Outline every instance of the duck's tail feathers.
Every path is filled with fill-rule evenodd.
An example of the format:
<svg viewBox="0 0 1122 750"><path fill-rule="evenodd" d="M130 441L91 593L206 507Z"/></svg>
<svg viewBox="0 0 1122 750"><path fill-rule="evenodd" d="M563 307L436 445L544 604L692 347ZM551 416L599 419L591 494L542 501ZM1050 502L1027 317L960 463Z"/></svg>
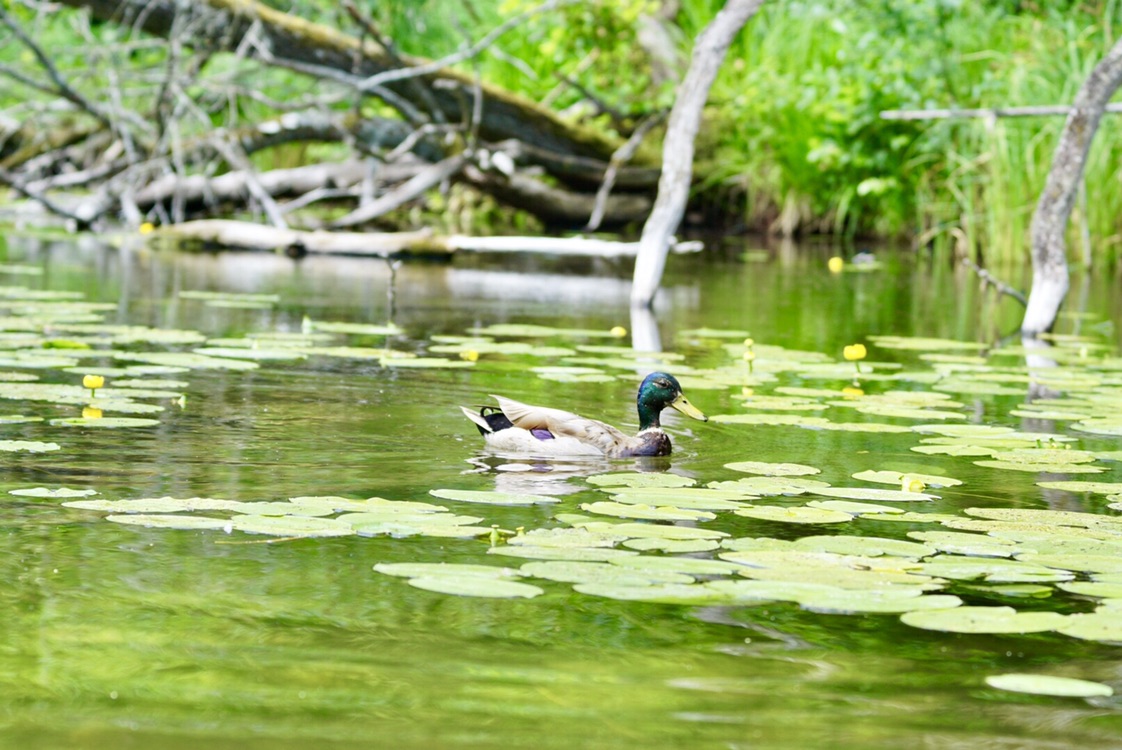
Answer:
<svg viewBox="0 0 1122 750"><path fill-rule="evenodd" d="M493 406L483 406L478 413L461 406L461 410L467 418L471 420L478 428L481 434L485 436L513 426L508 418L497 408Z"/></svg>

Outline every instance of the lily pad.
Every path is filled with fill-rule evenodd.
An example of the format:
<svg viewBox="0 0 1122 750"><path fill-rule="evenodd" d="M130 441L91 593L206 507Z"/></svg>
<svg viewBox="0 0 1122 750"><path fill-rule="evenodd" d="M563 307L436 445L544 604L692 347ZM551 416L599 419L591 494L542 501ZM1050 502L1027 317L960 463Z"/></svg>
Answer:
<svg viewBox="0 0 1122 750"><path fill-rule="evenodd" d="M706 511L668 506L653 507L649 505L601 501L581 504L581 509L591 513L627 518L653 520L684 521L711 520L716 518L714 514Z"/></svg>
<svg viewBox="0 0 1122 750"><path fill-rule="evenodd" d="M108 515L105 520L119 524L141 526L151 528L157 528L187 530L229 530L231 523L229 519L173 514L127 514L123 515Z"/></svg>
<svg viewBox="0 0 1122 750"><path fill-rule="evenodd" d="M836 589L830 592L803 595L797 602L805 610L821 613L834 614L895 614L928 610L944 610L960 606L963 602L959 597L947 594L923 595L917 591L902 595L894 589L874 589L866 590Z"/></svg>
<svg viewBox="0 0 1122 750"><path fill-rule="evenodd" d="M649 505L653 503L660 508L666 506L682 509L691 509L697 511L732 510L743 507L744 503L738 500L725 499L718 490L702 490L687 495L671 493L652 495L650 490L627 490L612 494L613 500L619 503L643 505Z"/></svg>
<svg viewBox="0 0 1122 750"><path fill-rule="evenodd" d="M49 424L56 426L89 427L104 429L144 427L160 425L160 420L145 418L115 417L100 417L94 418L75 417L71 418L52 419Z"/></svg>
<svg viewBox="0 0 1122 750"><path fill-rule="evenodd" d="M725 468L746 473L769 476L796 476L818 474L821 470L814 467L795 463L773 463L753 461L741 461L724 464Z"/></svg>
<svg viewBox="0 0 1122 750"><path fill-rule="evenodd" d="M798 495L810 492L817 492L829 488L830 484L826 482L798 477L764 476L754 476L733 481L711 482L706 486L712 489L734 492L739 491L747 494L772 496L779 495Z"/></svg>
<svg viewBox="0 0 1122 750"><path fill-rule="evenodd" d="M980 534L946 531L910 531L907 535L912 538L928 544L945 553L978 557L990 557L1011 558L1019 547L1013 542Z"/></svg>
<svg viewBox="0 0 1122 750"><path fill-rule="evenodd" d="M776 506L749 506L733 512L737 515L776 522L803 524L820 524L843 523L851 521L853 516L843 512L805 506L784 507Z"/></svg>
<svg viewBox="0 0 1122 750"><path fill-rule="evenodd" d="M1038 486L1048 489L1066 490L1072 492L1082 492L1098 494L1113 494L1122 492L1122 482L1064 481L1036 482Z"/></svg>
<svg viewBox="0 0 1122 750"><path fill-rule="evenodd" d="M814 417L797 414L788 414L759 413L755 414L718 414L710 416L710 421L720 423L759 425L780 425L818 427L828 424L830 420L820 417Z"/></svg>
<svg viewBox="0 0 1122 750"><path fill-rule="evenodd" d="M1085 464L1052 464L1017 462L997 460L982 460L973 462L977 465L987 468L1037 473L1060 474L1091 474L1102 473L1106 469Z"/></svg>
<svg viewBox="0 0 1122 750"><path fill-rule="evenodd" d="M688 557L638 555L640 556L624 557L613 560L612 564L631 570L631 569L655 572L669 572L682 573L690 575L727 575L735 573L739 566L734 563L718 560Z"/></svg>
<svg viewBox="0 0 1122 750"><path fill-rule="evenodd" d="M961 480L939 475L910 472L904 473L886 470L868 470L852 474L853 478L862 481L900 486L905 478L919 481L926 485L937 487L948 487L962 485Z"/></svg>
<svg viewBox="0 0 1122 750"><path fill-rule="evenodd" d="M697 483L693 479L672 473L640 472L620 472L614 473L593 475L586 478L587 483L603 487L616 487L639 488L659 487L666 488L689 487Z"/></svg>
<svg viewBox="0 0 1122 750"><path fill-rule="evenodd" d="M434 489L429 491L429 494L443 499L474 503L509 506L558 503L559 499L554 497L525 493L517 493L481 490Z"/></svg>
<svg viewBox="0 0 1122 750"><path fill-rule="evenodd" d="M905 512L902 508L883 505L840 500L829 500L825 501L809 501L805 504L810 507L842 512L855 516L874 514L901 514Z"/></svg>
<svg viewBox="0 0 1122 750"><path fill-rule="evenodd" d="M828 552L837 554L876 557L885 555L912 558L917 558L933 554L937 551L934 547L924 544L887 538L844 535L814 536L800 538L793 543L792 548L815 552Z"/></svg>
<svg viewBox="0 0 1122 750"><path fill-rule="evenodd" d="M731 603L729 596L713 590L702 584L660 584L645 586L611 583L581 583L574 586L574 590L584 594L625 601L640 601L656 603L693 605Z"/></svg>
<svg viewBox="0 0 1122 750"><path fill-rule="evenodd" d="M301 351L289 349L284 349L221 347L212 346L195 349L194 353L210 357L220 357L238 359L244 359L256 361L284 361L305 359L307 355Z"/></svg>
<svg viewBox="0 0 1122 750"><path fill-rule="evenodd" d="M712 551L720 546L717 542L710 540L674 540L650 538L634 538L623 541L621 545L631 550L646 551L660 551L669 554L681 554Z"/></svg>
<svg viewBox="0 0 1122 750"><path fill-rule="evenodd" d="M545 592L539 587L521 582L475 576L440 575L411 578L406 582L413 587L433 592L460 596L490 598L533 598Z"/></svg>
<svg viewBox="0 0 1122 750"><path fill-rule="evenodd" d="M0 440L0 452L20 452L39 453L59 450L60 446L56 443L52 442L31 441L17 440Z"/></svg>
<svg viewBox="0 0 1122 750"><path fill-rule="evenodd" d="M374 571L388 575L406 577L463 577L470 576L496 579L501 578L514 578L519 576L517 569L476 564L431 563L419 562L410 562L408 563L378 563L373 566Z"/></svg>
<svg viewBox="0 0 1122 750"><path fill-rule="evenodd" d="M431 357L414 357L410 358L392 357L384 357L379 361L384 367L430 369L460 369L474 367L476 362L459 359L455 360Z"/></svg>
<svg viewBox="0 0 1122 750"><path fill-rule="evenodd" d="M1105 524L1118 527L1118 531L1122 531L1122 516L1106 516L1092 513L1044 509L1018 508L971 507L964 510L967 515L992 520L1038 524L1049 526L1073 526L1091 528Z"/></svg>
<svg viewBox="0 0 1122 750"><path fill-rule="evenodd" d="M1070 580L1075 577L1071 572L1017 560L1002 558L978 558L953 555L940 555L928 559L917 567L923 573L931 576L956 580L982 580L993 583L1031 583L1054 582Z"/></svg>
<svg viewBox="0 0 1122 750"><path fill-rule="evenodd" d="M561 548L581 548L612 547L617 543L629 538L629 534L623 533L614 534L609 531L597 533L581 528L556 528L554 529L535 529L508 539L506 544L516 546L527 546Z"/></svg>
<svg viewBox="0 0 1122 750"><path fill-rule="evenodd" d="M999 451L996 449L978 445L961 444L947 445L937 445L926 445L914 446L910 448L911 451L924 454L931 455L968 456L994 456Z"/></svg>
<svg viewBox="0 0 1122 750"><path fill-rule="evenodd" d="M223 292L203 290L184 290L177 293L181 299L194 299L206 301L229 301L263 303L276 303L280 300L279 295L271 294Z"/></svg>
<svg viewBox="0 0 1122 750"><path fill-rule="evenodd" d="M1057 588L1074 594L1099 598L1122 598L1122 582L1092 581L1071 581L1057 584Z"/></svg>
<svg viewBox="0 0 1122 750"><path fill-rule="evenodd" d="M96 490L88 489L72 489L63 487L52 489L45 487L37 487L33 488L11 490L8 494L18 496L46 498L65 498L84 497L98 494Z"/></svg>
<svg viewBox="0 0 1122 750"><path fill-rule="evenodd" d="M1117 611L1108 611L1090 613L1071 614L1067 619L1057 630L1065 635L1081 639L1113 643L1122 643L1122 619Z"/></svg>
<svg viewBox="0 0 1122 750"><path fill-rule="evenodd" d="M556 581L572 583L609 583L647 586L658 583L671 583L688 584L694 582L694 578L688 574L672 571L658 571L649 569L627 568L603 562L557 561L538 561L524 564L519 570L522 575Z"/></svg>
<svg viewBox="0 0 1122 750"><path fill-rule="evenodd" d="M1105 684L1078 679L1054 676L1014 673L988 676L984 680L989 686L1003 690L1022 693L1060 697L1076 697L1080 698L1107 697L1113 695L1113 689Z"/></svg>
<svg viewBox="0 0 1122 750"><path fill-rule="evenodd" d="M286 537L333 537L354 535L354 529L348 524L332 518L307 517L303 516L272 516L240 515L235 517L229 522L234 529L253 534L263 534Z"/></svg>
<svg viewBox="0 0 1122 750"><path fill-rule="evenodd" d="M1011 607L963 606L952 609L907 612L899 618L904 624L921 629L958 633L1021 634L1058 630L1066 624L1066 616L1053 612L1019 612Z"/></svg>
<svg viewBox="0 0 1122 750"><path fill-rule="evenodd" d="M574 547L519 545L515 546L503 545L487 549L488 554L530 559L586 561L612 561L630 556L637 556L638 552L607 547Z"/></svg>
<svg viewBox="0 0 1122 750"><path fill-rule="evenodd" d="M258 364L248 360L206 356L194 353L180 352L120 352L115 355L116 359L155 365L179 367L192 369L233 370L249 370L258 369Z"/></svg>
<svg viewBox="0 0 1122 750"><path fill-rule="evenodd" d="M248 505L239 501L211 498L177 498L166 496L165 497L119 500L96 499L86 500L75 500L63 503L63 507L85 510L103 511L113 513L128 513L161 514L187 512L221 510L234 511Z"/></svg>
<svg viewBox="0 0 1122 750"><path fill-rule="evenodd" d="M937 496L921 492L912 492L874 488L848 487L829 487L811 490L814 494L824 496L853 500L868 500L880 502L919 502L935 500L939 498Z"/></svg>

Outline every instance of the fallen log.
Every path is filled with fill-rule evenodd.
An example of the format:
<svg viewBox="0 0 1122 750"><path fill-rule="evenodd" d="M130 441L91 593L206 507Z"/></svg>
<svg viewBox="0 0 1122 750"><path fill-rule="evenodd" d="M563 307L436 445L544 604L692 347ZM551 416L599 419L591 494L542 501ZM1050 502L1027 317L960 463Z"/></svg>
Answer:
<svg viewBox="0 0 1122 750"><path fill-rule="evenodd" d="M189 205L199 205L207 202L216 203L246 200L249 194L248 176L244 169L214 177L203 175L180 176L172 173L158 178L136 192L135 201L140 208L146 209L156 204L177 198ZM255 175L263 188L272 196L301 195L326 186L339 188L356 185L369 175L370 167L357 159L340 163L324 163L286 169L271 170ZM412 177L421 167L415 162L401 165L382 165L379 176L388 182L395 182Z"/></svg>
<svg viewBox="0 0 1122 750"><path fill-rule="evenodd" d="M207 249L253 250L280 252L296 257L308 254L345 255L384 258L427 255L448 256L456 252L516 253L522 252L595 257L634 257L639 243L579 237L558 237L438 235L429 230L384 233L312 231L283 229L247 222L227 220L199 220L158 228L146 236L154 245L170 244L180 247L201 246ZM703 248L700 242L675 242L671 248L674 253L698 252Z"/></svg>
<svg viewBox="0 0 1122 750"><path fill-rule="evenodd" d="M578 193L558 188L519 173L508 175L486 172L466 166L462 173L464 180L508 205L528 211L546 223L552 225L585 226L596 208L596 196L588 193ZM607 197L604 206L602 225L620 225L644 220L650 212L652 203L650 195L615 193Z"/></svg>

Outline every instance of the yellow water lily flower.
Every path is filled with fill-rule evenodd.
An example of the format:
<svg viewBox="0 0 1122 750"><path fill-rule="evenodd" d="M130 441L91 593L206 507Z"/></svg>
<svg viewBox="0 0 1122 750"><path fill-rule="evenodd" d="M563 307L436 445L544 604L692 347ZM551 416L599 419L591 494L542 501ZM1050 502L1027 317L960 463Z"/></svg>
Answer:
<svg viewBox="0 0 1122 750"><path fill-rule="evenodd" d="M82 383L83 387L93 390L95 390L104 386L105 380L104 376L88 374L83 377Z"/></svg>
<svg viewBox="0 0 1122 750"><path fill-rule="evenodd" d="M843 352L844 358L848 361L857 361L865 359L867 355L867 348L862 344L859 343L850 345L844 347Z"/></svg>
<svg viewBox="0 0 1122 750"><path fill-rule="evenodd" d="M628 332L626 328L622 326L617 325L610 329L610 333L613 337L622 338L626 336Z"/></svg>
<svg viewBox="0 0 1122 750"><path fill-rule="evenodd" d="M467 361L472 362L478 361L480 355L478 351L474 350L466 350L460 352L459 355L460 358Z"/></svg>
<svg viewBox="0 0 1122 750"><path fill-rule="evenodd" d="M145 235L151 233L155 228L154 224L150 222L144 222L139 226L138 230L140 234Z"/></svg>
<svg viewBox="0 0 1122 750"><path fill-rule="evenodd" d="M844 267L844 260L839 256L834 256L829 259L827 264L828 268L831 273L840 273Z"/></svg>
<svg viewBox="0 0 1122 750"><path fill-rule="evenodd" d="M926 488L926 484L922 480L904 475L902 478L901 491L915 493L921 492Z"/></svg>

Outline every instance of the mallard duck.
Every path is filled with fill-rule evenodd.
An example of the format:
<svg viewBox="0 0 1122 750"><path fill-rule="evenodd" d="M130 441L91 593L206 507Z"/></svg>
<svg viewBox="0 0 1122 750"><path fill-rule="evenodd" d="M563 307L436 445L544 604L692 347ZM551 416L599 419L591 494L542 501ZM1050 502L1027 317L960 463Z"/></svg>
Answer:
<svg viewBox="0 0 1122 750"><path fill-rule="evenodd" d="M574 456L581 455L615 457L652 456L666 456L672 451L670 438L660 427L660 413L668 406L695 419L707 422L707 417L686 399L677 380L666 373L656 372L647 376L640 385L637 396L637 406L640 428L636 436L629 436L608 424L558 409L528 405L502 396L493 396L500 406L485 406L477 413L465 407L460 408L482 433L488 446L500 451L555 456Z"/></svg>

